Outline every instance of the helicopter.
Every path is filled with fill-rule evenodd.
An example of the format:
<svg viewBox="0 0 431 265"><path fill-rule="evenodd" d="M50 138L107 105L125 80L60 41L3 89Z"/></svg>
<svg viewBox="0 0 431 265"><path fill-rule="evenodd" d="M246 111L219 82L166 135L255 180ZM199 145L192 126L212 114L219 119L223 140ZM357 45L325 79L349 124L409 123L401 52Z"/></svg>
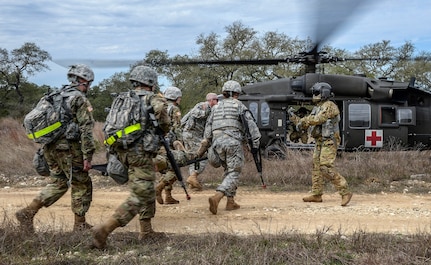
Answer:
<svg viewBox="0 0 431 265"><path fill-rule="evenodd" d="M307 115L313 106L311 88L316 82L325 82L331 85L334 96L331 98L339 107L341 114L340 128L341 143L339 147L339 151L376 150L392 150L396 148L408 148L429 149L431 145L431 127L427 124L431 117L431 92L423 89L415 85L415 78L411 78L410 82L402 82L390 80L386 78L374 79L359 75L322 74L316 72L316 65L350 59L330 57L325 53L317 51L317 44L311 51L302 53L292 58L263 60L205 61L193 61L186 64L236 64L240 65L249 64L274 64L286 62L306 64L306 71L304 75L291 78L285 78L246 85L242 87L243 94L238 98L247 106L253 115L261 132L261 147L266 157L274 156L283 157L287 148L305 149L313 147L313 139L301 140L294 136L295 127L289 119L289 109L293 108L297 114Z"/></svg>

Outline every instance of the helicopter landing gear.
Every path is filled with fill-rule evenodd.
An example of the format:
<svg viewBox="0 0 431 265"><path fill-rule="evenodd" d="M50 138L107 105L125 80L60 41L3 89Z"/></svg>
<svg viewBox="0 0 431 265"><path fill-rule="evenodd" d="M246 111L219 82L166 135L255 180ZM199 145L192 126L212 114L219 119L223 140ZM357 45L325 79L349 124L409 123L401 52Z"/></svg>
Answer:
<svg viewBox="0 0 431 265"><path fill-rule="evenodd" d="M286 147L283 145L279 143L275 143L268 146L264 149L264 157L267 159L277 159L284 160L286 157Z"/></svg>

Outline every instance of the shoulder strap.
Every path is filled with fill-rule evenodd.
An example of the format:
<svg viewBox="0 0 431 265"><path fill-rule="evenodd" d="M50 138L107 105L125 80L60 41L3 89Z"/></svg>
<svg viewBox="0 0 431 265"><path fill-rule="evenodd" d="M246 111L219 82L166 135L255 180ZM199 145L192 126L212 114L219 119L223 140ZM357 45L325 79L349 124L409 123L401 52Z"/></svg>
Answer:
<svg viewBox="0 0 431 265"><path fill-rule="evenodd" d="M173 104L169 104L167 111L168 112L168 116L171 117L174 105Z"/></svg>

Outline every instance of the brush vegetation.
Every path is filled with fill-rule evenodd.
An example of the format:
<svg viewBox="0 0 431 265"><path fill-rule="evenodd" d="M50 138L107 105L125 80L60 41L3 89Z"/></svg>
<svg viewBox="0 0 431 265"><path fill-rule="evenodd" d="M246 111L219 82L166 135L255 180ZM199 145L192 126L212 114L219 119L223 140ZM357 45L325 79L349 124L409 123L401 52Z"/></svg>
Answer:
<svg viewBox="0 0 431 265"><path fill-rule="evenodd" d="M382 234L357 231L347 237L341 230L337 233L328 233L324 229L311 235L289 232L274 235L260 234L249 236L240 236L233 233L199 234L169 234L165 240L145 242L138 241L137 232L117 232L110 235L109 246L106 250L92 250L88 248L90 236L88 233L74 233L62 228L41 227L35 235L31 236L19 230L14 216L3 214L0 223L0 264L194 264L429 264L431 260L431 235L419 231L414 235ZM426 194L431 190L430 155L429 151L412 150L406 151L401 148L394 147L392 151L342 153L336 162L336 167L347 180L354 193L376 193L385 192ZM11 187L44 187L48 179L37 175L31 163L34 154L38 146L27 139L20 121L5 118L0 120L0 144L3 148L3 153L0 157L0 188ZM271 192L309 191L311 184L311 170L312 150L289 150L285 160L263 160L264 179ZM247 160L241 179L241 187L245 189L260 186L260 179L256 178L256 170L251 156L247 155ZM103 145L102 123L97 123L94 133L98 148L94 164L105 163L105 151ZM207 185L215 187L221 180L221 170L207 170L203 180ZM113 181L92 171L95 191L101 187L116 185ZM326 188L328 192L333 191L332 185L328 184Z"/></svg>

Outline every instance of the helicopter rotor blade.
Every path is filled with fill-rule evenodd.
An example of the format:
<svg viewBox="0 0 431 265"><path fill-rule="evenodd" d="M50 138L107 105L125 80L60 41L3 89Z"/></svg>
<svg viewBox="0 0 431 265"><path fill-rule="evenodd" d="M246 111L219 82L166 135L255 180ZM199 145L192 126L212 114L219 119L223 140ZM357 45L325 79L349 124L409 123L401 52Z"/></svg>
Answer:
<svg viewBox="0 0 431 265"><path fill-rule="evenodd" d="M63 67L67 68L75 64L85 64L93 68L112 68L129 67L132 65L137 63L139 61L135 60L119 59L118 60L114 59L53 59L52 62Z"/></svg>
<svg viewBox="0 0 431 265"><path fill-rule="evenodd" d="M359 8L360 6L365 4L368 0L352 0L348 1L342 0L316 0L315 16L314 33L314 46L312 51L317 52L320 50L322 44L328 39L336 33L341 27L346 25L353 20L354 14Z"/></svg>
<svg viewBox="0 0 431 265"><path fill-rule="evenodd" d="M170 64L175 65L203 65L201 64L208 65L276 65L280 63L285 63L289 61L289 60L290 59L287 58L283 59L257 59L235 60L200 60L178 61L171 61Z"/></svg>

